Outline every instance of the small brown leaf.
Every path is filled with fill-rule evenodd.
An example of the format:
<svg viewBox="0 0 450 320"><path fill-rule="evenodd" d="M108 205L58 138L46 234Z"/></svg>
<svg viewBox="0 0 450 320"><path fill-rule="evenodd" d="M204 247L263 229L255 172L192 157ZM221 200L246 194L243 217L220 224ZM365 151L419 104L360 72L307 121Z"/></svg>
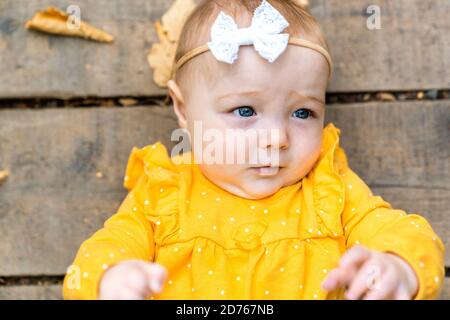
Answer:
<svg viewBox="0 0 450 320"><path fill-rule="evenodd" d="M123 106L125 107L129 106L133 106L138 104L138 100L130 98L121 98L123 99L119 99L119 103Z"/></svg>
<svg viewBox="0 0 450 320"><path fill-rule="evenodd" d="M28 29L32 29L51 34L59 35L80 37L100 42L104 42L111 43L114 39L112 36L105 32L96 28L89 24L81 21L79 27L69 27L68 18L69 20L69 15L59 9L52 7L48 7L46 10L37 12L33 18L26 23L25 27Z"/></svg>
<svg viewBox="0 0 450 320"><path fill-rule="evenodd" d="M6 180L9 175L9 172L5 170L1 170L0 173L0 183L1 183Z"/></svg>
<svg viewBox="0 0 450 320"><path fill-rule="evenodd" d="M164 29L167 35L168 40L174 42L178 41L184 24L190 14L196 7L196 3L192 0L176 0L170 8L162 17L161 21Z"/></svg>
<svg viewBox="0 0 450 320"><path fill-rule="evenodd" d="M385 101L392 102L397 101L396 97L393 94L384 92L381 92L376 95L376 99L381 101Z"/></svg>
<svg viewBox="0 0 450 320"><path fill-rule="evenodd" d="M309 5L309 0L295 0L293 1L302 7L305 7Z"/></svg>
<svg viewBox="0 0 450 320"><path fill-rule="evenodd" d="M160 21L155 22L155 26L156 32L160 43L154 43L148 54L147 59L150 67L154 69L153 78L156 84L161 87L167 87L167 84L171 77L172 69L180 35L185 22L188 17L196 7L194 0L176 0L167 12L163 16Z"/></svg>

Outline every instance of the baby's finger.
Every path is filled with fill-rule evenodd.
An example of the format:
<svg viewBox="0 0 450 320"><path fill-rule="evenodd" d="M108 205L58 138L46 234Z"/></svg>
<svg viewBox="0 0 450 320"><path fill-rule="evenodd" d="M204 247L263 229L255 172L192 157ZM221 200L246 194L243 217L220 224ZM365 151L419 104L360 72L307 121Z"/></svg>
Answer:
<svg viewBox="0 0 450 320"><path fill-rule="evenodd" d="M351 282L348 290L346 294L347 299L352 300L360 299L365 294L370 290L373 290L379 286L381 281L381 268L372 261L369 260L360 268Z"/></svg>
<svg viewBox="0 0 450 320"><path fill-rule="evenodd" d="M350 279L349 275L343 270L339 268L332 270L328 273L328 275L322 283L322 288L328 291L331 291L341 287L347 286Z"/></svg>
<svg viewBox="0 0 450 320"><path fill-rule="evenodd" d="M131 272L127 273L126 279L121 285L122 288L132 291L142 297L146 296L151 289L149 286L148 281L146 281L146 277L144 272L143 274L141 270L138 270L141 272Z"/></svg>
<svg viewBox="0 0 450 320"><path fill-rule="evenodd" d="M334 290L338 288L348 286L356 274L358 270L360 265L364 263L370 256L370 251L360 246L356 246L347 251L341 259L339 263L339 267L331 271L328 276L322 284L323 288L328 291Z"/></svg>
<svg viewBox="0 0 450 320"><path fill-rule="evenodd" d="M339 269L334 269L329 272L325 279L322 283L322 287L324 290L331 291L337 288L337 286L339 279L340 275L339 274Z"/></svg>
<svg viewBox="0 0 450 320"><path fill-rule="evenodd" d="M411 300L412 298L410 294L405 290L403 289L399 289L401 290L398 290L394 298L394 299L399 300Z"/></svg>
<svg viewBox="0 0 450 320"><path fill-rule="evenodd" d="M361 265L368 259L370 258L371 254L371 252L367 249L361 246L354 246L345 253L341 259L340 258L339 265L340 267L345 269L350 268L357 268Z"/></svg>
<svg viewBox="0 0 450 320"><path fill-rule="evenodd" d="M149 282L149 287L152 292L156 293L160 293L163 287L163 285L167 277L167 272L164 267L158 264L148 264L146 268L146 269L148 276Z"/></svg>
<svg viewBox="0 0 450 320"><path fill-rule="evenodd" d="M126 287L121 288L121 289L108 292L100 297L101 300L142 300L143 298L137 291L127 287Z"/></svg>
<svg viewBox="0 0 450 320"><path fill-rule="evenodd" d="M393 299L395 294L396 286L396 276L390 273L386 273L381 279L380 283L372 289L367 292L363 299L366 300L382 300Z"/></svg>
<svg viewBox="0 0 450 320"><path fill-rule="evenodd" d="M127 288L123 288L125 289L122 289L120 294L119 295L115 300L143 300L144 298L144 296L139 292L138 291Z"/></svg>

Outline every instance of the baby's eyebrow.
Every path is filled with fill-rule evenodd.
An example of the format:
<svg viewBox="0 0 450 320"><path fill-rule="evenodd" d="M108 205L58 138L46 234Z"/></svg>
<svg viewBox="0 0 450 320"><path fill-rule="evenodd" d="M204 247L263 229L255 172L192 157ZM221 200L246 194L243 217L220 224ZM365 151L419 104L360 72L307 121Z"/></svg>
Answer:
<svg viewBox="0 0 450 320"><path fill-rule="evenodd" d="M241 92L235 92L219 96L214 100L219 101L229 98L238 98L244 96L250 97L255 99L260 97L261 92L259 91L245 91ZM296 98L305 100L308 99L313 100L317 102L322 105L325 105L325 101L324 100L313 95L299 92L295 91L297 90L292 90L288 93L296 97Z"/></svg>
<svg viewBox="0 0 450 320"><path fill-rule="evenodd" d="M299 92L295 90L291 90L289 93L297 98L302 99L308 99L313 100L321 104L321 105L325 105L325 101L321 98L319 98L313 95L300 92Z"/></svg>
<svg viewBox="0 0 450 320"><path fill-rule="evenodd" d="M260 94L260 92L258 91L245 91L243 92L235 92L219 96L214 100L218 101L223 100L229 98L246 96L248 97L257 98Z"/></svg>

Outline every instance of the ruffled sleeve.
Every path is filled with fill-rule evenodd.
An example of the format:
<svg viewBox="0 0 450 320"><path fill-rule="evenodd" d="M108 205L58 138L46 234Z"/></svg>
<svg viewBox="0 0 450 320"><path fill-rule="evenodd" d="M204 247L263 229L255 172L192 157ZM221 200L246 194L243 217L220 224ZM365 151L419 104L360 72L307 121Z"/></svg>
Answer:
<svg viewBox="0 0 450 320"><path fill-rule="evenodd" d="M324 130L322 152L317 165L314 171L314 182L313 195L315 212L321 223L326 226L331 231L338 234L343 234L342 225L339 217L344 208L345 192L344 186L339 173L347 164L345 153L339 146L339 140L340 130L330 123Z"/></svg>
<svg viewBox="0 0 450 320"><path fill-rule="evenodd" d="M407 214L404 210L393 209L389 203L379 196L374 196L369 187L349 168L345 152L339 145L340 130L330 123L324 130L323 150L317 165L312 171L314 208L318 219L318 224L324 226L336 236L342 234L345 238L347 248L357 245L362 245L374 250L396 254L409 263L419 279L419 290L414 299L432 299L438 296L443 284L445 272L444 265L444 256L445 248L441 240L435 233L426 219L417 214Z"/></svg>
<svg viewBox="0 0 450 320"><path fill-rule="evenodd" d="M68 269L64 282L63 291L64 299L97 299L100 281L105 271L121 261L136 259L146 261L154 261L156 238L161 235L161 230L157 230L159 209L163 208L172 214L176 205L170 202L177 197L175 190L176 180L173 165L168 157L166 148L159 142L141 149L134 147L129 157L124 180L124 187L130 191L120 206L116 214L107 220L102 228L82 244L73 263ZM166 211L160 215L167 215Z"/></svg>
<svg viewBox="0 0 450 320"><path fill-rule="evenodd" d="M342 218L348 247L359 244L378 251L396 254L408 262L416 274L419 281L419 290L414 299L433 299L437 298L442 288L445 274L444 263L444 256L445 248L441 240L435 233L426 219L418 214L407 214L404 210L393 209L389 203L379 196L374 196L369 188L350 168L343 173L343 178L348 196Z"/></svg>
<svg viewBox="0 0 450 320"><path fill-rule="evenodd" d="M309 230L303 230L303 237L308 238L312 236L319 238L334 238L343 236L343 229L340 217L344 207L345 197L345 192L344 185L339 173L347 164L344 152L339 146L339 138L340 130L331 123L323 129L323 137L321 153L316 163L310 172L302 181L304 194L307 201L308 211L314 213L307 221L303 221L303 225L308 226ZM317 230L317 234L311 234L310 230Z"/></svg>
<svg viewBox="0 0 450 320"><path fill-rule="evenodd" d="M134 148L130 158L124 183L124 186L129 189L133 187L142 176L145 181L143 191L136 194L137 199L144 204L143 211L146 218L154 227L154 237L155 245L160 246L169 241L177 238L179 229L179 209L185 205L185 193L179 192L183 189L187 189L185 183L186 178L170 156L166 147L159 142L141 149Z"/></svg>
<svg viewBox="0 0 450 320"><path fill-rule="evenodd" d="M133 147L133 148L128 161L123 184L126 189L131 190L137 183L139 179L144 176L148 178L150 183L157 180L166 178L157 173L156 169L163 169L170 172L175 172L176 168L169 157L167 149L160 141L156 143L142 148Z"/></svg>

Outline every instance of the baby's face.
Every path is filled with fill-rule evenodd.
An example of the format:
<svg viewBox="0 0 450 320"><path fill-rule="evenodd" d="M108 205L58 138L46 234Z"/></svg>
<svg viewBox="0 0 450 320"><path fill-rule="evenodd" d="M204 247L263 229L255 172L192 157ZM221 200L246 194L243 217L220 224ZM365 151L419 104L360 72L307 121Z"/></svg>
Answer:
<svg viewBox="0 0 450 320"><path fill-rule="evenodd" d="M215 68L212 75L198 77L190 87L188 97L177 113L180 118L180 124L189 131L193 150L197 160L202 152L203 163L199 163L200 169L207 178L220 187L238 196L250 199L261 199L273 194L283 187L291 185L302 179L312 168L320 155L325 111L325 95L329 71L326 60L318 53L308 48L289 45L287 50L272 64L261 58L251 46L240 47L238 60L232 65L217 62L209 52L197 57ZM204 163L206 158L212 154L212 160L220 163ZM210 151L219 145L223 155ZM237 155L245 155L245 163L239 162ZM256 156L251 159L250 155L267 155L267 157ZM229 150L234 150L234 159L230 163L233 154ZM197 133L193 128L197 123ZM257 141L250 139L256 135ZM202 132L198 130L200 123ZM241 149L243 141L245 146Z"/></svg>

